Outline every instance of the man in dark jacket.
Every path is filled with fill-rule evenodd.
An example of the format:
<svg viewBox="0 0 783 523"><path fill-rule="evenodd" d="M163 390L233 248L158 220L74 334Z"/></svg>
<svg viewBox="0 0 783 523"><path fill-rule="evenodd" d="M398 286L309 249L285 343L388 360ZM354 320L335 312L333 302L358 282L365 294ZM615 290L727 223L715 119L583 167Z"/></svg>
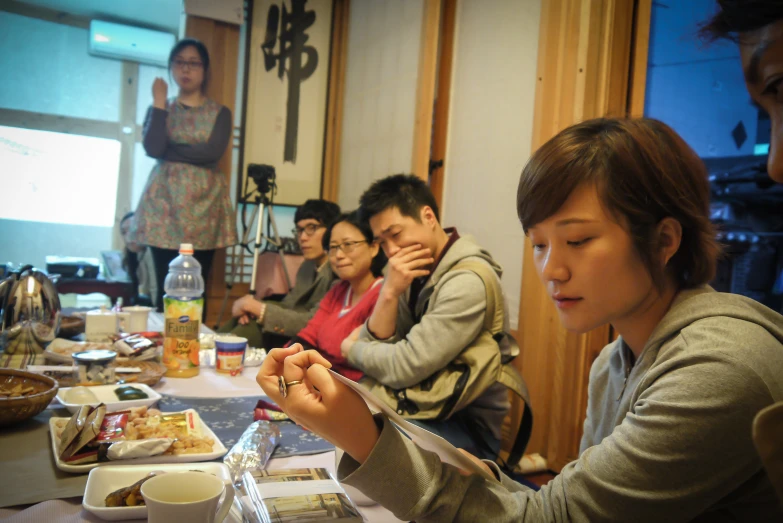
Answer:
<svg viewBox="0 0 783 523"><path fill-rule="evenodd" d="M297 273L294 288L280 301L258 300L255 296L247 295L238 299L232 306L232 319L221 327L218 332L225 333L229 332L248 339L249 346L269 349L282 346L302 329L317 310L321 300L331 287L335 279L322 244L322 237L327 227L341 212L337 204L323 200L309 200L296 210L294 219L296 227L295 234L305 260Z"/></svg>

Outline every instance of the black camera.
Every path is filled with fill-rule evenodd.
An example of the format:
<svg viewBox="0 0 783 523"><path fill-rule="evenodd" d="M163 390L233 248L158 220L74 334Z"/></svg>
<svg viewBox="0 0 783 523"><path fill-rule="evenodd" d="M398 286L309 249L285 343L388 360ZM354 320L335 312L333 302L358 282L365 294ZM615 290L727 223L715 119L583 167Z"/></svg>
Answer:
<svg viewBox="0 0 783 523"><path fill-rule="evenodd" d="M258 191L263 195L269 193L276 185L275 181L276 177L276 172L273 166L262 164L249 164L247 170L248 177L252 179L256 186Z"/></svg>

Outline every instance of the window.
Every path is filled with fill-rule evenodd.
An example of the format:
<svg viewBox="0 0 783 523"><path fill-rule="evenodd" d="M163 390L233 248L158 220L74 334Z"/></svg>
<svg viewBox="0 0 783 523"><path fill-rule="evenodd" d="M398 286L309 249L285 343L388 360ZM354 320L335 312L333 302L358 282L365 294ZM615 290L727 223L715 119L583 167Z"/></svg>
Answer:
<svg viewBox="0 0 783 523"><path fill-rule="evenodd" d="M3 166L3 176L6 180L4 191L4 203L0 208L0 219L110 227L114 225L120 154L120 142L115 140L0 126L0 162Z"/></svg>

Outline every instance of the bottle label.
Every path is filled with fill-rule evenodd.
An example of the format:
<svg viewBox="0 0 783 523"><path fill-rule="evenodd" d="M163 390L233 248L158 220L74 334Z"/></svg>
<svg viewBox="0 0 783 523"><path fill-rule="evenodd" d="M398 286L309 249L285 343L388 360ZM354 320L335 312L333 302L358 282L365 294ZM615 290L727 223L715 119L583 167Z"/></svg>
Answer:
<svg viewBox="0 0 783 523"><path fill-rule="evenodd" d="M171 371L190 369L199 366L199 330L203 306L203 298L184 300L168 297L164 297L164 314L165 318L163 364Z"/></svg>

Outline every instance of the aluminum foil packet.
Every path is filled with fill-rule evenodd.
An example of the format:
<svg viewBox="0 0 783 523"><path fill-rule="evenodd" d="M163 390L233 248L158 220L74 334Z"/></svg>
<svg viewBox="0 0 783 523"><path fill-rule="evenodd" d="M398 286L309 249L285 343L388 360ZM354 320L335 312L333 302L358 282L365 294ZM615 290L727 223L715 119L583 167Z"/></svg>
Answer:
<svg viewBox="0 0 783 523"><path fill-rule="evenodd" d="M240 485L242 476L246 472L259 469L263 470L280 440L280 431L277 426L267 421L257 421L252 423L225 456L224 462L229 468L234 485Z"/></svg>

